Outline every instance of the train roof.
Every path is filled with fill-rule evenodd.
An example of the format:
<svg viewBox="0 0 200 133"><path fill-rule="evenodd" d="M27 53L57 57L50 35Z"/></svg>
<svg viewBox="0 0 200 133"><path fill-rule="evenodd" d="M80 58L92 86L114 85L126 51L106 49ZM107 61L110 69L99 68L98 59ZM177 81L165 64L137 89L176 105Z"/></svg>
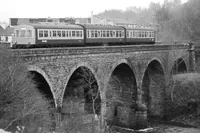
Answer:
<svg viewBox="0 0 200 133"><path fill-rule="evenodd" d="M117 26L105 25L92 24L90 25L81 25L83 26L87 29L102 29L115 30L124 30L124 28L120 26Z"/></svg>
<svg viewBox="0 0 200 133"><path fill-rule="evenodd" d="M126 26L122 26L127 30L156 30L154 28L148 27L134 27Z"/></svg>
<svg viewBox="0 0 200 133"><path fill-rule="evenodd" d="M42 29L83 29L81 26L73 24L45 24L41 23L43 24L24 24L16 26L15 28L22 27L28 28L29 26L29 28Z"/></svg>

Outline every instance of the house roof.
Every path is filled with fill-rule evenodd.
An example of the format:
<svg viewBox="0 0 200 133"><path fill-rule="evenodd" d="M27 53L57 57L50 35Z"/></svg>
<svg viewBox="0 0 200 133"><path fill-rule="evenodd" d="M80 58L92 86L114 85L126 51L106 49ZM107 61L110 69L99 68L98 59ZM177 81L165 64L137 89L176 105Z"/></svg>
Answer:
<svg viewBox="0 0 200 133"><path fill-rule="evenodd" d="M0 35L3 35L5 31L4 27L3 29L1 25L0 27Z"/></svg>
<svg viewBox="0 0 200 133"><path fill-rule="evenodd" d="M11 36L13 34L14 28L12 27L8 27L5 29L3 29L0 25L0 36L4 35L5 36Z"/></svg>

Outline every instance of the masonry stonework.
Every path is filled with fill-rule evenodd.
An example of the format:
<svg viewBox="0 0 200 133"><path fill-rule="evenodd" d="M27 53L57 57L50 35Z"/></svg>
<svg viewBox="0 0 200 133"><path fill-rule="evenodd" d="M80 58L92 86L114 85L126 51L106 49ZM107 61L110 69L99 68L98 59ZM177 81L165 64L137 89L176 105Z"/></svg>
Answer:
<svg viewBox="0 0 200 133"><path fill-rule="evenodd" d="M35 71L42 75L49 85L53 95L56 107L61 108L66 87L72 74L80 67L85 67L89 69L93 74L97 82L99 90L100 90L101 98L102 99L106 100L106 87L108 86L110 77L118 70L117 67L122 64L127 65L131 69L135 79L136 83L135 88L136 86L136 104L134 108L132 106L134 105L126 106L122 106L118 107L119 117L121 121L125 127L134 128L142 128L146 126L147 114L162 116L164 105L163 99L163 95L165 95L165 87L169 82L171 75L172 67L176 60L182 59L188 68L190 67L189 60L189 51L188 53L189 45L179 45L173 48L169 45L160 46L158 45L153 46L136 46L118 47L110 48L112 47L84 48L81 49L77 48L52 49L38 50L19 50L13 51L15 54L20 55L26 64L29 71ZM102 121L105 121L106 115L107 106L104 102L101 109ZM160 82L155 80L153 76L156 76L160 74L163 77L164 87L160 86ZM153 88L149 87L153 85L155 86Z"/></svg>

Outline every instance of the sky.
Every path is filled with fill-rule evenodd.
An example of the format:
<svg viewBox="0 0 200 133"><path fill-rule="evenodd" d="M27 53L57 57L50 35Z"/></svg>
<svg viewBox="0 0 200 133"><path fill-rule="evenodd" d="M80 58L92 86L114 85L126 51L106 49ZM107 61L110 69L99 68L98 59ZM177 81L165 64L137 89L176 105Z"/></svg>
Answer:
<svg viewBox="0 0 200 133"><path fill-rule="evenodd" d="M97 14L106 10L113 9L117 9L124 10L128 7L133 6L144 8L148 7L150 2L163 3L164 0L0 0L1 7L0 8L0 21L4 21L9 22L9 18L42 18L40 17L45 18L49 17L54 18L77 17L90 17L91 15L91 11L93 11L93 14ZM184 3L188 0L181 0L183 4Z"/></svg>

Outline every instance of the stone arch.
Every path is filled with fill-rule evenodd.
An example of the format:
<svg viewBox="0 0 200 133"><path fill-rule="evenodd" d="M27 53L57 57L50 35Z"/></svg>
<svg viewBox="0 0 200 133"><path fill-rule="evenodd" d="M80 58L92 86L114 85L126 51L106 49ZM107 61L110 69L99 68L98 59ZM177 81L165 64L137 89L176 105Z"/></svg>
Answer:
<svg viewBox="0 0 200 133"><path fill-rule="evenodd" d="M132 69L128 62L125 60L121 60L114 64L108 81L105 88L106 92L106 99L107 103L108 103L106 107L107 109L106 118L109 123L114 124L119 124L122 126L132 128L136 125L133 124L135 121L136 123L135 114L137 107L136 103L137 99L137 86L135 74Z"/></svg>
<svg viewBox="0 0 200 133"><path fill-rule="evenodd" d="M80 67L85 67L89 69L93 74L95 78L97 81L98 87L99 85L99 81L95 71L94 68L92 68L89 64L85 62L83 62L76 64L71 70L70 68L70 72L68 76L64 85L65 89L63 90L62 97L63 97L66 87L73 73ZM102 96L101 97L102 99Z"/></svg>
<svg viewBox="0 0 200 133"><path fill-rule="evenodd" d="M182 58L178 58L178 59L174 61L173 65L170 72L171 72L171 75L182 73L187 72L188 69L186 63Z"/></svg>
<svg viewBox="0 0 200 133"><path fill-rule="evenodd" d="M89 114L93 115L94 113L98 115L101 113L101 92L99 91L99 87L96 75L94 70L91 66L86 63L80 63L78 64L72 68L66 83L65 88L63 92L62 99L63 99L62 104L63 102L61 112L62 113L64 117L70 114L70 115L74 115L70 112L72 111L75 115L77 113L76 110L78 110L84 114L90 115ZM69 105L69 103L68 101L72 102L73 104Z"/></svg>
<svg viewBox="0 0 200 133"><path fill-rule="evenodd" d="M113 64L111 70L110 69L108 76L107 74L107 79L105 83L105 85L107 85L109 81L109 79L111 76L116 67L123 63L128 65L132 70L134 74L136 73L134 69L132 68L130 63L125 59L120 59L122 60L119 60L115 63Z"/></svg>
<svg viewBox="0 0 200 133"><path fill-rule="evenodd" d="M40 77L44 79L44 81L48 84L49 88L49 92L50 90L49 94L51 92L52 98L54 99L52 99L54 102L55 108L57 105L55 99L55 94L54 94L52 89L52 85L47 74L40 68L37 66L36 66L30 65L32 66L28 66L27 70L29 71L27 72L37 72L35 73L39 74Z"/></svg>
<svg viewBox="0 0 200 133"><path fill-rule="evenodd" d="M163 95L165 91L165 78L164 69L162 65L160 60L156 59L152 59L154 60L149 61L145 71L144 72L142 80L142 102L147 109L148 116L153 116L160 117L163 115L164 107Z"/></svg>

